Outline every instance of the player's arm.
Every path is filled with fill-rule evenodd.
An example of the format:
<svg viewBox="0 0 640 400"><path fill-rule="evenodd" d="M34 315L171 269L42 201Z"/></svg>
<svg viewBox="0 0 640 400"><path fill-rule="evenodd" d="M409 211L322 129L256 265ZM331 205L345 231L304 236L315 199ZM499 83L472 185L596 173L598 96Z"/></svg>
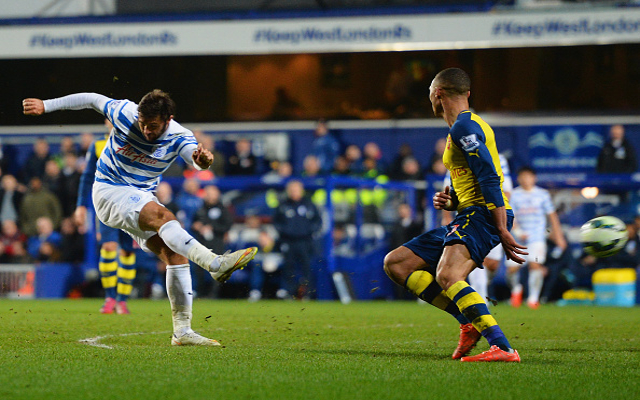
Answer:
<svg viewBox="0 0 640 400"><path fill-rule="evenodd" d="M486 204L491 213L507 258L520 263L526 262L518 254L525 255L528 254L522 250L527 248L516 241L507 228L507 215L502 190L500 186L500 179L495 168L490 152L485 143L485 138L481 129L472 131L463 128L451 130L450 134L454 144L463 150L467 163L478 182Z"/></svg>
<svg viewBox="0 0 640 400"><path fill-rule="evenodd" d="M179 154L186 163L194 167L198 170L206 170L213 164L214 155L201 144L196 142L192 134L185 136L179 150Z"/></svg>
<svg viewBox="0 0 640 400"><path fill-rule="evenodd" d="M111 99L105 96L95 93L78 93L54 99L44 100L33 98L28 98L23 100L23 113L26 115L33 115L35 116L60 110L78 110L91 108L104 115L106 105Z"/></svg>

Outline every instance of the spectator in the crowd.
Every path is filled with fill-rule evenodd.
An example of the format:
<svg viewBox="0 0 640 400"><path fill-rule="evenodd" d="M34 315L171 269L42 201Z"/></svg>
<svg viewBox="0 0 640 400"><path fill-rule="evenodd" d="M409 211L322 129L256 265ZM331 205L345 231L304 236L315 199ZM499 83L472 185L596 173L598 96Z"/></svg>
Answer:
<svg viewBox="0 0 640 400"><path fill-rule="evenodd" d="M409 157L413 157L413 148L407 143L403 143L400 147L397 154L394 159L389 169L388 174L390 179L394 180L398 180L402 179L402 170L403 164L405 159Z"/></svg>
<svg viewBox="0 0 640 400"><path fill-rule="evenodd" d="M201 182L212 181L215 177L214 173L210 170L199 170L194 167L190 165L186 165L183 171L183 177L186 179L196 179Z"/></svg>
<svg viewBox="0 0 640 400"><path fill-rule="evenodd" d="M60 198L63 209L63 215L66 217L70 216L74 213L77 200L80 178L81 174L78 169L77 155L74 153L66 153L63 158L63 167L61 173L61 178L60 185L61 189L60 194Z"/></svg>
<svg viewBox="0 0 640 400"><path fill-rule="evenodd" d="M257 158L252 154L251 147L251 142L246 139L239 139L235 145L235 153L229 157L227 166L228 174L237 176L240 175L254 175L257 171Z"/></svg>
<svg viewBox="0 0 640 400"><path fill-rule="evenodd" d="M198 209L202 208L203 202L199 194L201 187L200 182L196 179L188 179L183 182L182 189L175 198L175 202L179 208L178 214L176 216L181 223L187 228L191 227L195 215Z"/></svg>
<svg viewBox="0 0 640 400"><path fill-rule="evenodd" d="M62 186L61 182L62 180L61 169L57 162L53 159L49 159L45 164L45 169L44 174L42 177L42 183L43 187L53 193L62 203L64 194L62 191Z"/></svg>
<svg viewBox="0 0 640 400"><path fill-rule="evenodd" d="M60 247L62 239L61 234L55 231L52 220L48 217L39 217L36 221L37 233L28 239L27 246L28 253L35 259L42 262L52 262L60 260Z"/></svg>
<svg viewBox="0 0 640 400"><path fill-rule="evenodd" d="M78 263L84 261L84 250L85 248L83 236L78 231L76 225L71 217L69 217L62 220L61 227L60 259L61 262Z"/></svg>
<svg viewBox="0 0 640 400"><path fill-rule="evenodd" d="M317 123L314 132L315 138L312 144L312 148L310 153L316 156L320 164L321 171L325 174L330 173L334 166L334 162L340 153L340 144L330 131L326 120L321 119Z"/></svg>
<svg viewBox="0 0 640 400"><path fill-rule="evenodd" d="M81 159L85 159L87 153L91 145L95 139L94 133L88 132L82 132L79 137L78 155ZM110 134L109 133L112 128L112 126L108 119L105 119L105 127L107 130L106 134Z"/></svg>
<svg viewBox="0 0 640 400"><path fill-rule="evenodd" d="M223 254L225 250L226 235L233 223L233 217L227 208L222 204L220 190L215 185L209 185L204 188L203 204L196 212L193 220L192 229L197 240L217 254ZM192 269L196 283L196 290L199 296L206 297L211 294L214 282L202 268Z"/></svg>
<svg viewBox="0 0 640 400"><path fill-rule="evenodd" d="M213 137L200 130L196 130L193 132L197 141L203 145L203 147L207 149L213 154L214 158L213 162L209 170L213 173L215 178L223 177L225 174L226 156L221 152L216 149L215 145L215 141Z"/></svg>
<svg viewBox="0 0 640 400"><path fill-rule="evenodd" d="M51 192L43 187L41 179L37 177L33 177L30 181L29 190L23 198L20 208L20 222L22 231L29 236L37 235L36 220L41 217L47 217L52 221L54 229L59 226L62 219L62 208L59 199Z"/></svg>
<svg viewBox="0 0 640 400"><path fill-rule="evenodd" d="M343 176L347 176L351 175L351 171L349 167L349 163L345 156L341 156L343 155L337 157L334 163L334 167L332 173L334 175Z"/></svg>
<svg viewBox="0 0 640 400"><path fill-rule="evenodd" d="M251 303L262 299L266 281L277 278L278 290L285 291L282 287L282 280L278 270L281 263L281 255L275 252L275 242L274 238L275 234L264 227L259 217L255 215L247 215L244 225L240 230L234 244L234 248L241 248L245 246L255 246L259 248L259 252L254 259L249 265L250 271L250 290L248 299Z"/></svg>
<svg viewBox="0 0 640 400"><path fill-rule="evenodd" d="M0 260L1 263L21 263L30 261L26 248L27 236L23 233L19 231L16 221L8 219L2 221L2 232L0 236L0 251L1 249Z"/></svg>
<svg viewBox="0 0 640 400"><path fill-rule="evenodd" d="M50 151L48 142L44 139L40 138L35 141L32 154L28 157L22 170L23 174L22 178L25 183L30 181L32 177L42 178L45 171L45 165L48 160L51 159Z"/></svg>
<svg viewBox="0 0 640 400"><path fill-rule="evenodd" d="M318 210L311 200L304 196L304 187L301 181L292 180L287 183L286 188L287 199L279 206L274 215L273 220L274 225L280 236L280 250L284 259L284 263L282 272L284 279L284 288L287 292L281 291L277 297L284 298L294 295L303 298L308 298L313 287L313 275L311 269L311 260L314 253L314 234L320 230L322 221Z"/></svg>
<svg viewBox="0 0 640 400"><path fill-rule="evenodd" d="M286 88L284 87L277 87L275 94L276 100L271 112L270 119L278 121L285 120L298 120L303 118L304 112L299 102L290 96Z"/></svg>
<svg viewBox="0 0 640 400"><path fill-rule="evenodd" d="M363 162L363 168L360 174L363 177L372 179L377 177L383 173L379 168L377 159L371 158L365 158Z"/></svg>
<svg viewBox="0 0 640 400"><path fill-rule="evenodd" d="M159 183L156 189L156 196L161 204L177 216L180 209L173 199L173 190L170 184L164 181Z"/></svg>
<svg viewBox="0 0 640 400"><path fill-rule="evenodd" d="M193 220L192 229L199 241L208 248L217 254L222 254L225 250L225 236L231 227L233 221L233 217L227 208L222 204L220 189L212 184L204 187L204 196L202 200L202 205L196 212Z"/></svg>
<svg viewBox="0 0 640 400"><path fill-rule="evenodd" d="M413 211L408 204L403 203L398 206L397 211L398 217L391 230L390 248L395 248L399 247L413 238L420 235L423 231L423 225L419 219L415 218Z"/></svg>
<svg viewBox="0 0 640 400"><path fill-rule="evenodd" d="M263 182L268 183L279 183L286 179L290 178L293 173L293 169L291 165L288 161L273 161L270 165L272 169L268 173L263 176Z"/></svg>
<svg viewBox="0 0 640 400"><path fill-rule="evenodd" d="M429 165L427 167L427 172L441 175L446 171L442 171L441 165L443 168L445 164L442 164L442 159L446 146L447 141L446 138L441 138L436 141L434 148L434 151L429 161Z"/></svg>
<svg viewBox="0 0 640 400"><path fill-rule="evenodd" d="M349 170L356 175L362 173L364 168L363 163L362 153L360 149L357 145L353 144L346 147L344 156L349 164Z"/></svg>
<svg viewBox="0 0 640 400"><path fill-rule="evenodd" d="M423 180L424 176L421 170L419 162L413 157L406 157L402 164L402 169L398 179L404 181L410 181Z"/></svg>
<svg viewBox="0 0 640 400"><path fill-rule="evenodd" d="M20 207L24 194L25 187L19 184L16 178L13 175L7 174L2 176L0 183L0 221L10 220L20 222Z"/></svg>
<svg viewBox="0 0 640 400"><path fill-rule="evenodd" d="M61 139L59 151L52 157L58 164L60 168L64 168L64 159L67 154L72 154L77 155L77 149L74 140L71 136L66 136Z"/></svg>
<svg viewBox="0 0 640 400"><path fill-rule="evenodd" d="M374 142L367 142L363 149L363 156L365 160L370 159L375 160L376 165L376 169L378 170L380 174L385 174L388 167L385 161L384 161L382 152L378 144Z"/></svg>
<svg viewBox="0 0 640 400"><path fill-rule="evenodd" d="M307 155L303 161L303 169L302 176L305 177L313 178L317 177L321 175L321 171L320 164L317 157L313 155Z"/></svg>
<svg viewBox="0 0 640 400"><path fill-rule="evenodd" d="M637 171L637 160L634 148L630 142L625 137L625 129L623 125L614 125L610 127L609 135L609 139L603 147L599 155L597 164L596 171L600 173L631 173Z"/></svg>

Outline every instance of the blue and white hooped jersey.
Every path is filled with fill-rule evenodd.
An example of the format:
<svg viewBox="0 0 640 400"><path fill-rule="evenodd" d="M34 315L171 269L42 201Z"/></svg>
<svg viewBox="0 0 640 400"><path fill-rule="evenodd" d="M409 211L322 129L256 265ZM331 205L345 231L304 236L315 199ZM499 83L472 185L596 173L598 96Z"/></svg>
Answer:
<svg viewBox="0 0 640 400"><path fill-rule="evenodd" d="M525 232L528 236L528 243L539 242L544 242L546 239L547 216L555 211L549 192L542 188L535 186L530 191L526 191L520 187L515 188L511 195L510 203L515 214L516 220L521 230Z"/></svg>
<svg viewBox="0 0 640 400"><path fill-rule="evenodd" d="M138 105L128 100L117 100L109 99L104 106L102 112L110 120L114 127L105 147L97 163L96 181L114 185L131 186L147 191L154 191L162 174L179 155L189 164L193 164L191 157L197 146L197 142L192 132L171 119L168 129L155 141L150 142L143 136L137 123Z"/></svg>

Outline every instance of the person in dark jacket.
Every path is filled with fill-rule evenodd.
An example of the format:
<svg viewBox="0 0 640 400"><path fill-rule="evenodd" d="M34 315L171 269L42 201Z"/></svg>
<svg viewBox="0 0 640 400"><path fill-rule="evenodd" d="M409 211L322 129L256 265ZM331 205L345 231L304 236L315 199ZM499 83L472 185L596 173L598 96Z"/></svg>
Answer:
<svg viewBox="0 0 640 400"><path fill-rule="evenodd" d="M292 295L297 295L303 298L309 297L313 282L311 268L311 260L314 253L314 234L321 229L321 217L318 210L311 200L304 196L304 187L301 181L291 179L286 186L286 198L277 209L273 219L273 223L280 236L280 250L284 259L282 272L283 286L278 294L278 298L285 298Z"/></svg>
<svg viewBox="0 0 640 400"><path fill-rule="evenodd" d="M220 199L220 190L215 185L209 185L204 188L203 206L196 211L192 225L192 229L197 239L206 247L219 254L225 253L225 236L231 227L234 219L228 210L222 203ZM196 274L197 291L200 296L206 296L210 294L212 288L213 280L200 268L196 268L192 271Z"/></svg>
<svg viewBox="0 0 640 400"><path fill-rule="evenodd" d="M609 133L610 139L603 147L598 158L596 170L600 173L631 173L637 171L637 160L634 148L629 141L625 139L625 130L623 125L612 125Z"/></svg>

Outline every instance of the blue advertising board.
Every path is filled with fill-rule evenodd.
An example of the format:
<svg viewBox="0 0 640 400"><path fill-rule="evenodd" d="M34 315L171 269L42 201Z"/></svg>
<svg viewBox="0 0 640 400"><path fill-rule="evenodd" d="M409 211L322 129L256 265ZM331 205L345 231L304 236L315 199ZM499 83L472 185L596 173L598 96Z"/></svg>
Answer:
<svg viewBox="0 0 640 400"><path fill-rule="evenodd" d="M605 142L606 134L602 125L578 125L576 126L538 126L531 127L531 133L528 138L529 158L532 167L539 172L595 172L598 156Z"/></svg>

